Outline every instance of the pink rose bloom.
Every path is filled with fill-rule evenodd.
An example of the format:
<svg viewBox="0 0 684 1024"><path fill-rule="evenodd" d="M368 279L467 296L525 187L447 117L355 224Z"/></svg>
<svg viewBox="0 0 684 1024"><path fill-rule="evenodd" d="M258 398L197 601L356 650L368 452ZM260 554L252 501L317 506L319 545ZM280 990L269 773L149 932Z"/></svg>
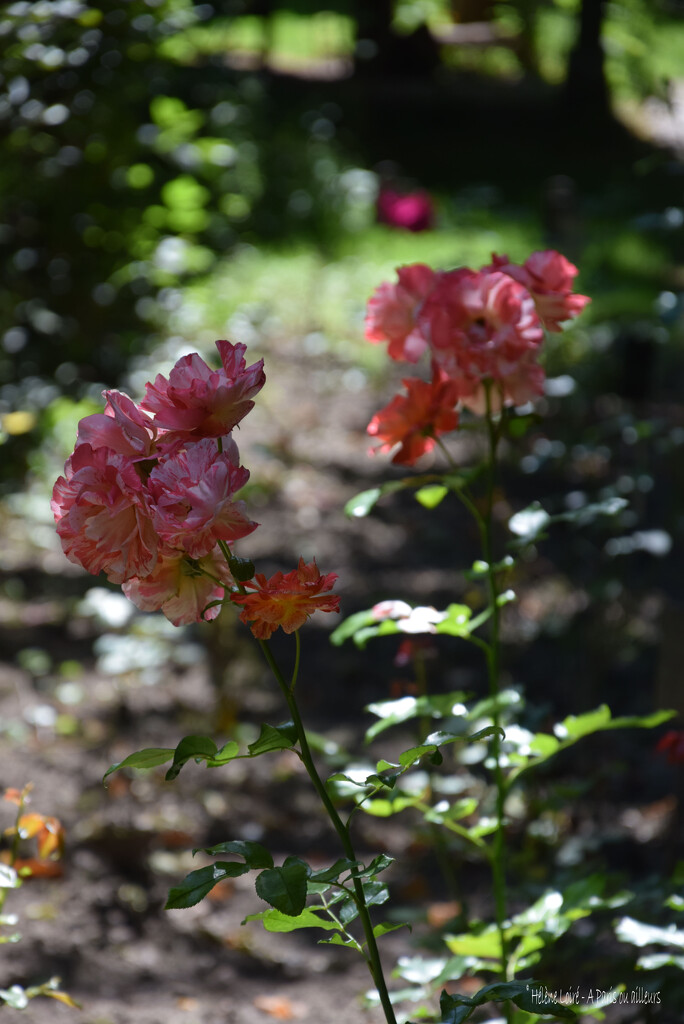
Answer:
<svg viewBox="0 0 684 1024"><path fill-rule="evenodd" d="M224 598L224 584L227 589L234 584L223 558L217 558L212 551L193 565L181 551L163 550L153 572L143 578L133 577L123 584L123 593L142 611L161 611L176 626L211 620L217 617L221 607L217 605L205 611L209 603ZM217 579L210 578L200 570L205 570Z"/></svg>
<svg viewBox="0 0 684 1024"><path fill-rule="evenodd" d="M244 357L246 346L219 339L216 343L222 363L220 370L212 370L197 353L182 357L171 370L168 380L159 373L154 382L146 384L146 394L141 404L142 409L153 414L155 426L170 432L164 438L164 442L172 445L184 441L210 437L221 437L229 433L254 405L252 399L265 384L262 359L247 368Z"/></svg>
<svg viewBox="0 0 684 1024"><path fill-rule="evenodd" d="M507 377L491 381L489 403L492 412L499 412L503 406L509 405L520 406L543 395L545 375L544 370L531 356L524 357ZM475 381L461 384L460 403L476 414L483 415L487 412L487 398L484 383Z"/></svg>
<svg viewBox="0 0 684 1024"><path fill-rule="evenodd" d="M251 533L258 525L246 517L244 501L231 501L233 495L249 480L249 471L238 465L237 447L233 442L229 449L219 452L216 440L207 438L163 459L151 472L147 484L153 506L154 526L167 547L181 549L194 558L200 558L209 553L219 540L232 541Z"/></svg>
<svg viewBox="0 0 684 1024"><path fill-rule="evenodd" d="M78 429L77 444L88 443L93 448L107 447L118 454L137 460L153 457L153 449L156 430L150 418L142 412L128 396L118 391L111 390L102 392L106 402L104 412L91 415L81 420Z"/></svg>
<svg viewBox="0 0 684 1024"><path fill-rule="evenodd" d="M382 442L377 452L390 452L396 445L400 446L392 458L393 463L403 465L413 465L421 456L434 448L438 436L456 429L458 425L458 413L454 410L460 396L457 382L437 375L431 383L418 379L407 379L402 382L408 394L395 396L390 403L373 417L367 428L368 433Z"/></svg>
<svg viewBox="0 0 684 1024"><path fill-rule="evenodd" d="M440 283L423 306L420 317L427 323L433 362L448 375L458 380L464 378L463 395L484 380L505 380L515 374L520 363L538 350L543 340L543 331L531 297L525 288L504 273L460 269L441 276Z"/></svg>
<svg viewBox="0 0 684 1024"><path fill-rule="evenodd" d="M586 296L572 293L574 280L579 270L557 251L553 250L535 251L522 266L510 263L507 256L498 256L493 253L491 269L500 271L508 275L525 287L533 297L540 320L547 330L556 333L561 331L561 323L577 316L591 300Z"/></svg>
<svg viewBox="0 0 684 1024"><path fill-rule="evenodd" d="M418 190L408 193L402 194L390 188L381 188L376 205L378 222L416 232L421 232L432 228L434 220L434 207L430 196L425 190Z"/></svg>
<svg viewBox="0 0 684 1024"><path fill-rule="evenodd" d="M51 505L64 551L69 559L94 574L104 571L111 582L120 583L135 575L145 575L153 570L156 561L158 545L141 479L132 460L106 447L94 448L88 443L78 445L65 466L65 476L58 479L54 486Z"/></svg>
<svg viewBox="0 0 684 1024"><path fill-rule="evenodd" d="M398 282L395 286L385 282L379 286L368 301L366 319L366 338L372 342L389 342L388 354L392 359L416 363L427 347L427 339L422 328L418 323L418 315L424 301L434 288L439 278L437 274L424 264L415 264L397 268Z"/></svg>

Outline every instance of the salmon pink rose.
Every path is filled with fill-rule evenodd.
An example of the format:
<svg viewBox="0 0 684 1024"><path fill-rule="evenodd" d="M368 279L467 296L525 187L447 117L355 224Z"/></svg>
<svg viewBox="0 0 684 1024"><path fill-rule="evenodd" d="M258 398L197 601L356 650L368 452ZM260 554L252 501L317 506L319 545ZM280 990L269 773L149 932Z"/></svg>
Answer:
<svg viewBox="0 0 684 1024"><path fill-rule="evenodd" d="M389 342L388 353L391 359L416 363L427 347L427 339L418 321L418 315L424 301L438 282L438 275L423 263L397 268L398 282L395 286L385 282L379 286L368 301L366 320L366 338L373 342Z"/></svg>
<svg viewBox="0 0 684 1024"><path fill-rule="evenodd" d="M220 605L207 606L215 601L221 601L225 595L225 589L233 585L233 580L223 559L211 552L197 561L192 561L180 550L163 549L153 572L144 577L134 577L124 582L122 589L125 595L142 611L160 611L176 626L211 620L217 617L220 611Z"/></svg>
<svg viewBox="0 0 684 1024"><path fill-rule="evenodd" d="M197 352L182 357L170 371L168 379L159 374L153 383L148 383L141 408L153 415L154 425L169 432L164 438L165 443L170 444L210 437L221 437L229 433L254 406L253 398L265 383L262 359L247 368L244 356L247 346L219 339L216 344L221 360L221 368L213 371Z"/></svg>
<svg viewBox="0 0 684 1024"><path fill-rule="evenodd" d="M249 480L249 471L238 465L237 446L232 443L230 450L219 451L215 439L204 439L162 460L150 473L148 487L153 505L153 517L155 528L167 547L179 548L194 558L200 558L209 553L219 540L233 541L252 532L258 525L246 516L244 501L232 501L233 495Z"/></svg>
<svg viewBox="0 0 684 1024"><path fill-rule="evenodd" d="M546 329L555 333L561 332L561 323L577 316L591 300L588 296L572 293L575 278L579 270L561 254L553 249L534 252L522 266L511 263L506 256L493 255L491 268L505 273L524 286L533 297L540 320Z"/></svg>
<svg viewBox="0 0 684 1024"><path fill-rule="evenodd" d="M132 460L106 447L94 448L88 443L78 445L65 466L65 475L55 482L51 505L64 551L69 559L94 574L104 571L110 581L119 584L135 575L147 575L155 567L158 543L143 485Z"/></svg>

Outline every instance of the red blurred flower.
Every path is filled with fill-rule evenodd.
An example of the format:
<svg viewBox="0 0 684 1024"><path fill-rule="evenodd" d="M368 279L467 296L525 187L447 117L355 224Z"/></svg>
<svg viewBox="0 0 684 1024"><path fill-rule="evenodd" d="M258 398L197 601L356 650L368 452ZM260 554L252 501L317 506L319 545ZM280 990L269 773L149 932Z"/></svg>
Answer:
<svg viewBox="0 0 684 1024"><path fill-rule="evenodd" d="M248 593L230 593L230 599L243 607L239 619L249 624L253 635L259 639L268 639L279 626L288 634L300 628L315 611L339 612L339 596L325 593L331 590L338 576L333 573L322 576L315 562L306 564L300 557L298 568L287 574L278 572L268 579L260 573L245 586L253 589Z"/></svg>
<svg viewBox="0 0 684 1024"><path fill-rule="evenodd" d="M209 437L221 437L229 433L254 405L252 398L264 385L263 359L247 368L244 357L246 346L219 339L216 343L222 363L221 369L213 371L196 352L180 359L170 371L168 380L160 374L146 386L146 393L140 408L154 415L154 425L169 431L163 441L170 444Z"/></svg>
<svg viewBox="0 0 684 1024"><path fill-rule="evenodd" d="M380 284L368 301L366 319L366 338L372 342L389 342L388 353L391 359L416 363L427 347L428 339L423 329L418 323L418 315L424 301L436 285L440 276L422 263L397 268L398 283L394 285L387 283Z"/></svg>
<svg viewBox="0 0 684 1024"><path fill-rule="evenodd" d="M668 763L673 764L680 764L684 763L684 730L668 730L661 738L657 744L655 749L659 752L666 754Z"/></svg>
<svg viewBox="0 0 684 1024"><path fill-rule="evenodd" d="M373 417L367 428L368 433L382 442L376 452L387 452L400 445L392 460L395 464L412 465L424 454L434 448L437 436L454 430L458 425L458 414L455 409L459 396L458 384L453 380L436 376L430 383L417 379L407 379L403 381L407 394L395 396L390 403Z"/></svg>
<svg viewBox="0 0 684 1024"><path fill-rule="evenodd" d="M434 221L434 206L430 196L425 190L416 190L409 193L401 193L390 188L382 187L379 193L376 206L378 222L415 232L419 232L432 229Z"/></svg>
<svg viewBox="0 0 684 1024"><path fill-rule="evenodd" d="M578 315L591 300L586 296L572 293L574 279L578 273L578 269L556 250L543 250L532 253L522 266L511 263L506 256L493 255L491 269L503 272L522 284L533 297L540 320L547 330L557 333L561 331L561 323Z"/></svg>

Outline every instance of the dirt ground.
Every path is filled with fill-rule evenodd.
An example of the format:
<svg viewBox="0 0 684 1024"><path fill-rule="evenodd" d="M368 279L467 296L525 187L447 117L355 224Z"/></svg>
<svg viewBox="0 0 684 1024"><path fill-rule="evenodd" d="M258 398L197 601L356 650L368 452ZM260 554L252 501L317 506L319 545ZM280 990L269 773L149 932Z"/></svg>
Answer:
<svg viewBox="0 0 684 1024"><path fill-rule="evenodd" d="M93 1024L262 1024L270 1019L336 1024L343 1020L380 1021L378 1010L360 1009L370 979L351 951L318 944L312 932L270 936L256 923L240 926L244 917L263 908L248 875L222 885L194 909L164 912L167 889L204 861L189 851L228 839L256 839L269 847L277 858L296 853L322 865L339 857L331 830L321 818L296 759L279 753L217 771L189 764L174 783L165 783L162 772L115 774L104 787L102 777L109 766L141 747L172 747L188 733L251 739L260 722L280 722L285 715L247 631L234 622L176 631L160 618L136 613L115 590L70 566L62 555L39 491L3 511L0 619L0 782L4 788L33 783L31 810L58 816L67 833L60 877L31 879L8 897L5 910L20 916L21 942L3 947L0 985L41 983L56 974L83 1011L38 998L23 1013L34 1024L76 1019ZM362 522L343 517L346 499L388 474L385 459L367 459L365 426L376 407L390 399L393 381L387 380L379 397L328 356L297 364L295 343L282 340L264 353L271 384L239 431L243 461L264 487L253 494L262 528L240 546L266 574L315 555L322 571L339 573L344 615L386 596L439 604L468 585L449 565L467 566L478 554L474 535L452 508L432 516L408 498ZM620 692L626 697L619 711L650 711L656 698L631 686L634 679L653 681L658 632L654 622L667 599L668 581L644 582L613 631L602 632L579 559L563 546L558 546L559 569L545 552L521 577L521 600L508 621L507 678L519 679L525 669L534 696L545 695L547 715L587 709ZM408 679L392 665L396 646L381 643L365 652L328 646L329 624L322 615L305 629L300 695L305 722L348 750L361 753L365 703L401 693ZM360 818L356 835L362 859L387 849L401 860L386 876L399 904L410 907L417 926L382 940L387 965L418 950L428 935L426 909L451 899L409 820L401 816L389 819ZM649 766L625 764L612 783L596 764L584 765L597 779L595 816L608 806L617 821L621 806L654 806L669 795L659 762ZM445 645L434 670L436 687L482 691L481 666L456 643ZM673 807L671 799L659 812L650 847L633 841L636 825L625 824L621 841L635 846L633 867L660 855ZM591 672L601 691L586 693L592 681L570 679L579 664L574 627L590 632L585 657L602 645L606 659ZM461 863L464 885L472 891L472 911L491 914L491 896L482 869ZM528 482L510 469L518 493L500 498L500 516L527 503L530 488L560 485L554 473ZM635 659L616 669L610 654L630 622L641 624ZM600 485L602 468L594 462L574 487ZM292 648L278 637L275 652L287 664ZM529 639L537 641L533 660L522 659ZM1 823L11 825L12 807L6 804Z"/></svg>

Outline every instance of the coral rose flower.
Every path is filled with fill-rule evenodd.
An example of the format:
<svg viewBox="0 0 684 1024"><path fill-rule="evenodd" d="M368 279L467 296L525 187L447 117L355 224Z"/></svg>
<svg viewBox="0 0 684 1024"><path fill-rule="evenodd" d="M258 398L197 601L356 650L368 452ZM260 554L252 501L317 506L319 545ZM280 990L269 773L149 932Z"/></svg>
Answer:
<svg viewBox="0 0 684 1024"><path fill-rule="evenodd" d="M161 611L176 626L211 620L217 617L221 609L219 605L207 609L207 604L224 599L225 589L233 585L233 580L223 559L215 557L213 552L193 563L179 550L162 550L154 571L145 577L135 577L124 582L122 589L125 595L142 611Z"/></svg>
<svg viewBox="0 0 684 1024"><path fill-rule="evenodd" d="M78 445L65 466L65 476L58 479L54 486L51 505L64 552L69 559L94 574L104 571L110 581L119 584L135 575L145 575L152 571L156 562L158 543L142 483L132 460L106 447L94 448L88 443Z"/></svg>
<svg viewBox="0 0 684 1024"><path fill-rule="evenodd" d="M427 339L418 321L418 315L424 301L438 282L438 275L426 265L416 264L397 268L398 284L383 283L374 292L367 304L366 327L366 338L372 342L389 342L388 354L392 359L416 363L427 347Z"/></svg>
<svg viewBox="0 0 684 1024"><path fill-rule="evenodd" d="M578 273L578 269L556 250L543 250L532 253L522 266L510 263L507 256L493 255L491 268L505 273L524 286L533 297L540 320L547 330L556 333L561 331L561 323L577 316L591 300L588 296L572 293L574 279Z"/></svg>
<svg viewBox="0 0 684 1024"><path fill-rule="evenodd" d="M194 558L199 558L209 553L219 540L232 541L251 533L258 525L246 516L244 502L231 500L233 496L249 479L249 471L238 465L237 447L233 443L230 450L219 452L215 439L205 439L162 460L151 472L147 484L153 505L154 526L167 547L180 548Z"/></svg>
<svg viewBox="0 0 684 1024"><path fill-rule="evenodd" d="M253 635L259 639L268 639L277 628L281 627L288 634L298 630L315 611L339 612L339 596L327 593L334 585L338 575L332 573L322 576L315 562L306 564L300 557L298 568L286 575L279 571L269 579L259 573L246 587L255 588L246 594L232 592L229 597L234 603L242 605L240 620L249 624Z"/></svg>
<svg viewBox="0 0 684 1024"><path fill-rule="evenodd" d="M454 430L458 425L458 414L455 407L459 399L459 389L456 381L438 376L431 383L416 379L407 379L402 382L407 391L407 395L398 395L373 417L367 428L368 433L382 442L376 452L388 452L397 445L401 445L391 460L395 464L412 465L424 454L434 448L437 436Z"/></svg>
<svg viewBox="0 0 684 1024"><path fill-rule="evenodd" d="M246 346L219 339L216 344L221 360L221 369L213 371L197 353L182 357L170 371L168 380L160 374L146 386L146 394L141 404L142 409L153 414L155 426L170 432L163 438L165 443L170 444L210 437L221 437L229 433L254 406L252 399L265 384L262 359L247 368L244 357Z"/></svg>
<svg viewBox="0 0 684 1024"><path fill-rule="evenodd" d="M78 427L77 444L88 443L93 448L107 447L118 454L127 456L135 460L143 460L154 456L154 441L156 430L150 418L142 412L128 396L115 390L103 391L106 402L104 413L93 414L81 420Z"/></svg>

